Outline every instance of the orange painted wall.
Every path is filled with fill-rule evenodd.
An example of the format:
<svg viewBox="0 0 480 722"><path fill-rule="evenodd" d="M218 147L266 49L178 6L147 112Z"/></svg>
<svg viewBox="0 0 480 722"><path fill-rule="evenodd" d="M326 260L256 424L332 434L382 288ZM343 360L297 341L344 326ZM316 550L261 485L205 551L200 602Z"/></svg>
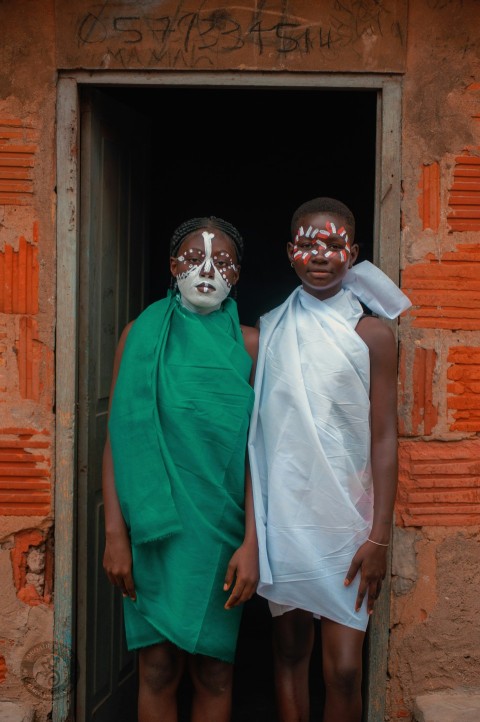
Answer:
<svg viewBox="0 0 480 722"><path fill-rule="evenodd" d="M389 720L412 720L415 695L435 690L479 686L480 662L474 650L480 648L474 578L478 575L480 525L480 69L478 32L480 8L475 0L420 0L401 2L361 3L362 23L353 24L351 11L359 3L342 3L351 13L331 9L338 4L326 2L321 20L329 20L320 35L316 4L292 0L281 15L279 2L267 2L269 16L286 21L303 17L306 25L291 41L279 30L263 36L266 45L239 43L216 56L192 46L189 56L182 49L182 28L173 27L169 46L158 26L145 32L158 2L144 2L133 25L115 25L108 14L99 20L89 0L0 3L0 25L4 39L0 52L0 566L2 581L0 596L0 697L35 708L38 720L45 721L52 702L32 697L21 682L21 659L33 645L52 639L54 447L54 350L56 313L55 284L55 126L57 69L72 67L132 70L169 68L250 70L403 72L401 261L402 285L413 301L413 309L401 319L399 387L400 475L393 557L388 712ZM239 29L229 25L216 33L225 44L244 31L251 3L208 3L208 9L235 11ZM40 554L44 564L38 576L28 567L32 549ZM311 42L315 53L301 53L304 42ZM299 44L293 53L282 52L294 41ZM164 3L164 16L176 3Z"/></svg>

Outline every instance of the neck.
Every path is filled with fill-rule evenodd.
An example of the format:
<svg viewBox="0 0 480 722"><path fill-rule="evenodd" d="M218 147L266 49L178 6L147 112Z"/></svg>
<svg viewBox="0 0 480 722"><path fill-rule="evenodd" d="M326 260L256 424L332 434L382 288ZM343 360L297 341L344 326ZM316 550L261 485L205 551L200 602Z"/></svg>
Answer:
<svg viewBox="0 0 480 722"><path fill-rule="evenodd" d="M181 304L183 307L192 312L201 315L207 315L211 313L220 309L222 304L220 303L212 307L204 308L203 306L202 308L195 306L192 304L180 294Z"/></svg>

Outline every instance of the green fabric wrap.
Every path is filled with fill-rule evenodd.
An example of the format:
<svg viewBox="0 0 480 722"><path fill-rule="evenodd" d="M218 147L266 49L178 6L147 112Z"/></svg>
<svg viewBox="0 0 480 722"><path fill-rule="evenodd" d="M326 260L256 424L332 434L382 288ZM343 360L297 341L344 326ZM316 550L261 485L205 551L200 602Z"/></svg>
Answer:
<svg viewBox="0 0 480 722"><path fill-rule="evenodd" d="M241 610L223 610L227 596L223 589L223 580L230 557L244 538L244 470L247 434L254 393L248 382L252 362L245 349L235 302L228 298L219 310L206 315L194 314L180 305L178 296L170 295L145 310L133 324L126 341L111 407L109 429L114 463L115 483L123 514L131 535L137 601L124 600L128 648L140 647L167 640L192 653L199 653L233 661Z"/></svg>

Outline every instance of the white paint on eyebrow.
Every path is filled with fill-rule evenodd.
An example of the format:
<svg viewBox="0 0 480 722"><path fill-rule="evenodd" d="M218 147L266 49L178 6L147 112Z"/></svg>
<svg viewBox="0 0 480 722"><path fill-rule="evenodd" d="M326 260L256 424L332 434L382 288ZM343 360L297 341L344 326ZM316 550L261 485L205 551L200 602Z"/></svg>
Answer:
<svg viewBox="0 0 480 722"><path fill-rule="evenodd" d="M313 229L314 228L310 225L307 230L305 234L306 237L310 237L311 232Z"/></svg>

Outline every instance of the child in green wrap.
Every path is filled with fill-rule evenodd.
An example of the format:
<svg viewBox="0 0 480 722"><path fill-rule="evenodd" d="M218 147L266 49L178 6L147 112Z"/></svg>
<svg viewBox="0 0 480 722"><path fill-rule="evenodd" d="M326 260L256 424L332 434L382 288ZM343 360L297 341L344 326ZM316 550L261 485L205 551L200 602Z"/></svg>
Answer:
<svg viewBox="0 0 480 722"><path fill-rule="evenodd" d="M110 581L122 590L128 648L139 649L139 722L177 721L177 689L187 666L193 682L192 721L228 722L231 710L232 669L242 605L255 591L258 578L258 554L250 480L245 451L253 394L251 383L258 345L258 330L240 326L235 302L228 294L238 280L243 247L241 236L232 225L216 217L193 219L182 224L173 235L170 248L170 268L176 284L166 298L149 306L121 335L114 366L108 436L104 450L103 481L106 524L104 567Z"/></svg>

